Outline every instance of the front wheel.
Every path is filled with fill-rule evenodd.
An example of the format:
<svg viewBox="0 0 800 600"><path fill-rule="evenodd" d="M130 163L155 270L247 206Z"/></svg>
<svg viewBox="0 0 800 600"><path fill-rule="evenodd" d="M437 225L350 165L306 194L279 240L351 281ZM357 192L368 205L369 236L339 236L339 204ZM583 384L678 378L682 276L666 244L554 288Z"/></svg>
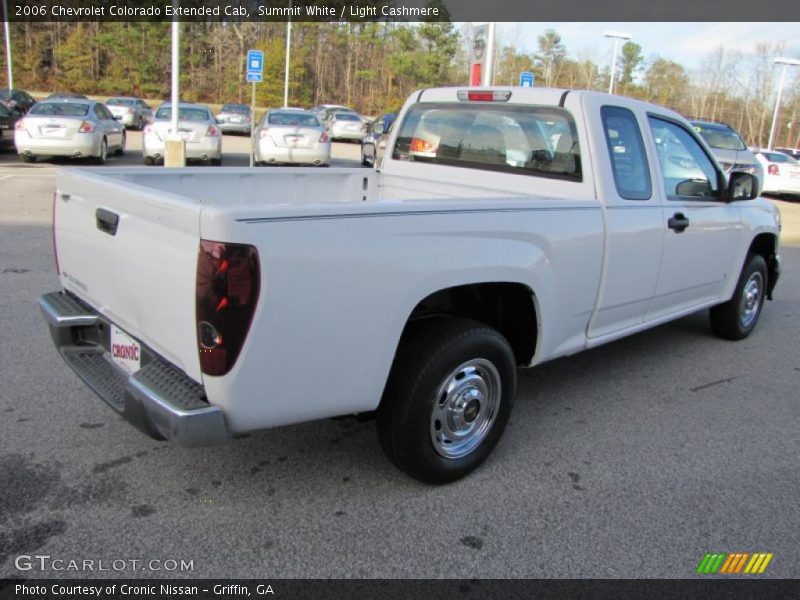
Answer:
<svg viewBox="0 0 800 600"><path fill-rule="evenodd" d="M32 163L36 161L36 159L35 155L27 154L21 154L20 156L23 163Z"/></svg>
<svg viewBox="0 0 800 600"><path fill-rule="evenodd" d="M710 313L710 320L713 331L720 337L731 340L740 340L746 338L755 327L760 316L765 299L768 280L768 272L766 262L762 256L757 254L750 254L741 273L732 298L727 302L711 308Z"/></svg>
<svg viewBox="0 0 800 600"><path fill-rule="evenodd" d="M438 484L452 482L470 473L488 457L502 434L510 416L516 385L516 370L513 352L507 340L496 330L475 321L457 318L424 319L410 326L410 330L403 336L377 416L378 432L382 447L391 461L402 470L420 481Z"/></svg>

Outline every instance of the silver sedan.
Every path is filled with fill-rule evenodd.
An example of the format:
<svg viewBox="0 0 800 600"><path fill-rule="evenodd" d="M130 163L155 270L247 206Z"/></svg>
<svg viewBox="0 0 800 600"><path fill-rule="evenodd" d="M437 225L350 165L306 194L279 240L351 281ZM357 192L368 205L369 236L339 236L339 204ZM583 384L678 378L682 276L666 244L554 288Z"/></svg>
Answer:
<svg viewBox="0 0 800 600"><path fill-rule="evenodd" d="M332 139L336 140L361 141L366 134L367 127L360 116L354 112L346 111L335 111L329 113L326 123L326 127Z"/></svg>
<svg viewBox="0 0 800 600"><path fill-rule="evenodd" d="M15 128L15 143L17 151L23 162L34 162L38 156L63 156L75 158L95 158L100 164L104 164L110 151L120 156L124 153L126 141L125 130L104 104L95 101L69 98L63 99L44 100L34 105L24 118L17 122Z"/></svg>
<svg viewBox="0 0 800 600"><path fill-rule="evenodd" d="M265 114L253 135L253 156L255 165L276 164L302 164L320 166L329 166L331 157L331 140L317 116L309 111L292 109L278 109L269 111Z"/></svg>
<svg viewBox="0 0 800 600"><path fill-rule="evenodd" d="M141 130L153 119L153 112L149 105L143 100L135 97L115 97L108 100L106 105L112 113L116 119L120 121L125 127Z"/></svg>
<svg viewBox="0 0 800 600"><path fill-rule="evenodd" d="M216 166L222 164L222 135L216 120L207 107L198 104L180 103L178 114L178 133L185 141L185 155L187 160L201 160ZM145 127L143 138L143 157L145 165L152 165L164 159L166 141L170 135L172 108L170 103L164 103L157 111L153 122Z"/></svg>

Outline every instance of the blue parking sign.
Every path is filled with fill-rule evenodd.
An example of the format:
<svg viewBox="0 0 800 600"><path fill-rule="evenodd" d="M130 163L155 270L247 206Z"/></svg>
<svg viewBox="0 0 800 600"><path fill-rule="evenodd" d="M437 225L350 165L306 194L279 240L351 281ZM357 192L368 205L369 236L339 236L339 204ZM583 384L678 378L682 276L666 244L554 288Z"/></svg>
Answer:
<svg viewBox="0 0 800 600"><path fill-rule="evenodd" d="M264 80L261 73L253 72L248 72L246 75L246 80L247 82L256 83L260 83Z"/></svg>
<svg viewBox="0 0 800 600"><path fill-rule="evenodd" d="M246 71L249 73L256 73L260 74L263 72L264 58L264 54L262 50L248 50Z"/></svg>
<svg viewBox="0 0 800 600"><path fill-rule="evenodd" d="M531 72L524 71L526 72L521 72L520 77L520 84L519 82L520 87L533 87L534 83L534 74Z"/></svg>

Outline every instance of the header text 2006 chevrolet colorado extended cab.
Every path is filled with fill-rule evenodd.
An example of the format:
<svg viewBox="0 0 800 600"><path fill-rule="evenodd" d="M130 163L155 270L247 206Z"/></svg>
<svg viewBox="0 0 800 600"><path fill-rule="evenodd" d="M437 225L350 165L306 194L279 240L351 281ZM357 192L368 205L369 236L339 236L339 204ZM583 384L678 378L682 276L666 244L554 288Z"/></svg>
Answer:
<svg viewBox="0 0 800 600"><path fill-rule="evenodd" d="M779 275L779 214L758 196L758 180L743 172L726 177L706 145L682 117L661 107L601 93L527 88L438 89L414 92L401 111L377 169L143 169L63 170L58 176L54 204L54 247L63 290L42 296L40 303L62 357L106 403L147 434L186 445L219 443L235 433L332 416L376 411L381 444L393 463L423 481L444 482L463 476L482 462L500 438L511 413L518 367L528 367L616 339L708 307L712 330L728 339L744 339L753 329Z"/></svg>

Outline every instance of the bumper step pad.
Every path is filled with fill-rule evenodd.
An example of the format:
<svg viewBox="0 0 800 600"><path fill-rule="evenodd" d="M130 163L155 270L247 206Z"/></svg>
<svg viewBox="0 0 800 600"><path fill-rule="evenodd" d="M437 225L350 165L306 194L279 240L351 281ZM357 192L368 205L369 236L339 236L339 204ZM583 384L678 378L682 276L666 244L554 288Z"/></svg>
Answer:
<svg viewBox="0 0 800 600"><path fill-rule="evenodd" d="M139 429L156 439L167 439L185 446L198 446L213 445L226 442L230 437L222 410L208 403L202 385L190 378L175 366L148 350L149 360L136 373L129 375L114 364L101 340L105 340L110 323L74 297L60 292L44 294L40 299L40 305L55 344L65 361L88 386L112 408Z"/></svg>

